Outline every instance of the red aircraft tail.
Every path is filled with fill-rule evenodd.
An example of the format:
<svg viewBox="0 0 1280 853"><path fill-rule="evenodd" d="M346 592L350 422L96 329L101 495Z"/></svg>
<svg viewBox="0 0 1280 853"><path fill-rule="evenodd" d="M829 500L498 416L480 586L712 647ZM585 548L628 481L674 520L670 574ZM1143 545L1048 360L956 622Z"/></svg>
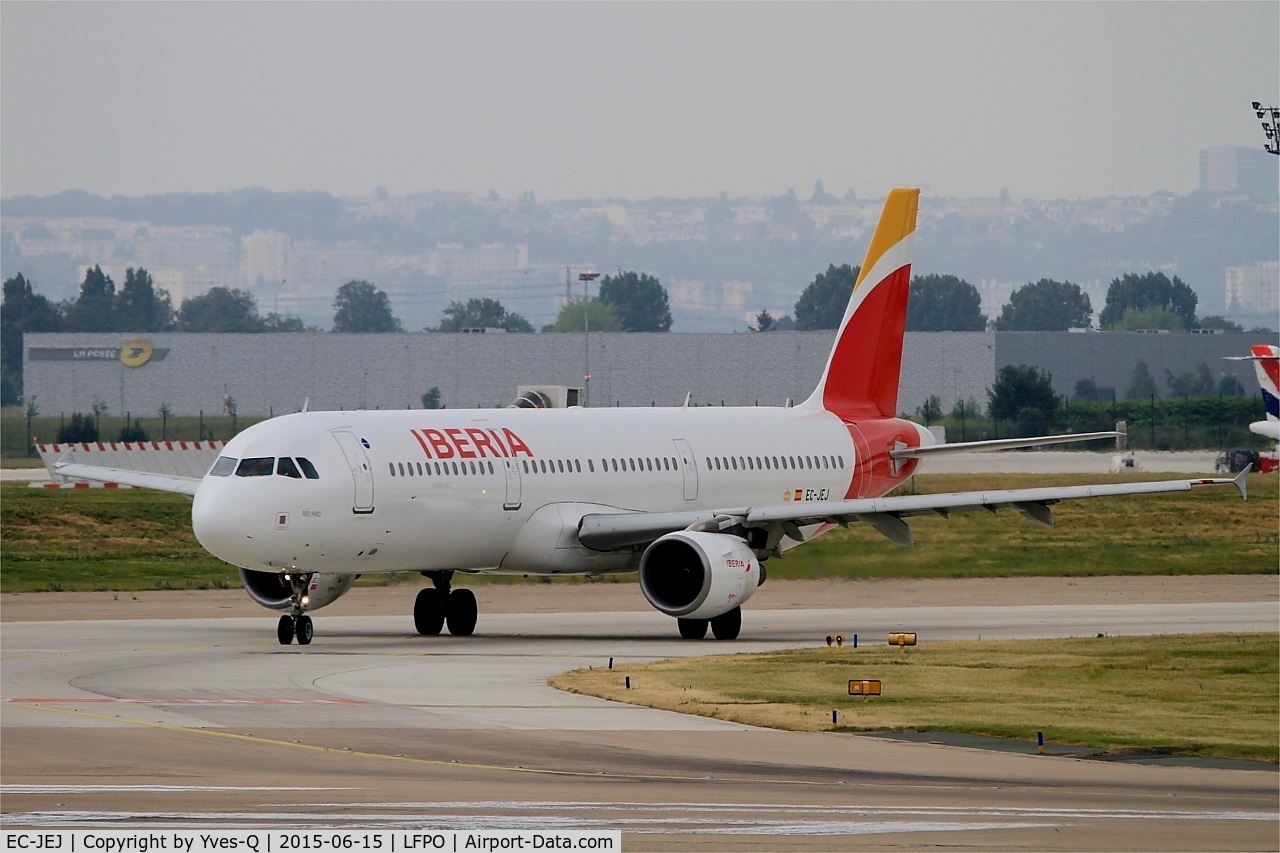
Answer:
<svg viewBox="0 0 1280 853"><path fill-rule="evenodd" d="M920 189L900 189L890 191L819 384L804 406L826 408L846 421L895 417L910 283L911 261Z"/></svg>

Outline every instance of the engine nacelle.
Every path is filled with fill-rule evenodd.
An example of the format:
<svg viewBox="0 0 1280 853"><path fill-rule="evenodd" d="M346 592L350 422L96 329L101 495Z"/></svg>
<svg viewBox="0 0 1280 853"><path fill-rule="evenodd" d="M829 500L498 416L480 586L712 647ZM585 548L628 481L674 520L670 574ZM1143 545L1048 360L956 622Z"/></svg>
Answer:
<svg viewBox="0 0 1280 853"><path fill-rule="evenodd" d="M287 611L291 606L292 587L279 573L255 571L241 568L239 572L244 589L255 602L270 609ZM302 609L309 611L320 609L348 592L358 574L314 574L305 594L306 601Z"/></svg>
<svg viewBox="0 0 1280 853"><path fill-rule="evenodd" d="M639 572L640 585L645 596L654 607L670 616L694 619L709 619L725 613L742 604L755 592L763 577L759 561L743 540L733 536L716 533L681 531L665 535L652 543L641 556Z"/></svg>

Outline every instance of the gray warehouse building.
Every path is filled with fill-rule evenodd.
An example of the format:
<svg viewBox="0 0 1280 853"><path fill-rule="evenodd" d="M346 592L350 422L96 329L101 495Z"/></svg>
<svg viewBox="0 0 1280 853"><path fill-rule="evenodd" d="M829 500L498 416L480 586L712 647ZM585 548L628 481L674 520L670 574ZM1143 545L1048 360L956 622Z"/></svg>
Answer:
<svg viewBox="0 0 1280 853"><path fill-rule="evenodd" d="M90 411L97 401L116 414L153 415L163 405L176 415L219 414L232 399L240 416L260 416L298 411L307 400L311 409L418 408L423 393L436 386L446 407L500 407L512 401L518 385L582 386L587 371L589 405L680 405L689 392L695 404L776 405L805 398L817 382L834 336L828 332L591 334L588 348L578 334L345 334L323 333L267 334L27 334L24 341L25 394L38 397L41 412L51 415ZM959 398L986 405L987 391L1002 365L1031 364L1051 372L1057 393L1069 395L1081 378L1123 392L1140 358L1162 386L1165 374L1192 372L1204 361L1215 377L1233 374L1252 392L1256 385L1251 363L1223 359L1247 354L1251 344L1275 342L1250 334L1040 333L981 332L977 333L907 333L898 409L912 413L932 394L949 410Z"/></svg>

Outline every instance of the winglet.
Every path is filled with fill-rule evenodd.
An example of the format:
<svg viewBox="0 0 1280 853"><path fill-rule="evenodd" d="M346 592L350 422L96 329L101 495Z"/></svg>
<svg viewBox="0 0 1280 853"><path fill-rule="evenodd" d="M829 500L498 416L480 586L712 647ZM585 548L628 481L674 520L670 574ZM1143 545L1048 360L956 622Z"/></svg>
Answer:
<svg viewBox="0 0 1280 853"><path fill-rule="evenodd" d="M866 417L894 417L896 410L910 281L911 261L920 190L899 188L890 191L819 384L802 407L824 408L848 421Z"/></svg>
<svg viewBox="0 0 1280 853"><path fill-rule="evenodd" d="M1236 486L1244 500L1248 501L1246 482L1247 475L1252 471L1253 466L1250 462L1242 470L1237 477L1233 479L1232 484Z"/></svg>

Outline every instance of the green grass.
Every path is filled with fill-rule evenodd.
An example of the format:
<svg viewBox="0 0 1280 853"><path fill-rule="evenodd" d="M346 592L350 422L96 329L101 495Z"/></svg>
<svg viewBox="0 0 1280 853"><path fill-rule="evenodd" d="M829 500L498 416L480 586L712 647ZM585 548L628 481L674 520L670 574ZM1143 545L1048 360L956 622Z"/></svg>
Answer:
<svg viewBox="0 0 1280 853"><path fill-rule="evenodd" d="M766 564L770 578L972 577L1276 573L1280 546L1277 518L1280 483L1275 475L1254 474L1248 478L1249 502L1242 501L1234 487L1215 487L1175 493L1110 497L1068 502L1053 506L1056 525L1051 529L1026 521L1014 510L909 519L917 544L910 549L895 545L862 524L834 530ZM916 493L929 493L1132 481L1135 475L925 475L916 478ZM1149 475L1151 479L1175 479L1193 475Z"/></svg>
<svg viewBox="0 0 1280 853"><path fill-rule="evenodd" d="M0 591L184 589L222 588L239 583L235 569L207 554L190 531L190 500L182 496L146 490L71 490L33 489L20 482L0 488L0 557Z"/></svg>
<svg viewBox="0 0 1280 853"><path fill-rule="evenodd" d="M1051 530L1029 523L1012 511L995 516L984 512L911 520L918 545L902 549L861 525L831 532L766 564L771 578L829 578L1019 576L1070 576L1116 574L1277 574L1277 478L1273 475L1250 476L1250 501L1244 503L1230 486L1180 493L1085 500L1055 507L1059 526ZM182 496L145 490L34 490L19 482L0 488L0 591L209 588L237 584L236 571L205 553L190 531L190 500ZM1010 487L1107 481L1110 476L1008 476L927 475L917 478L917 491L964 491L995 483ZM370 576L369 583L387 583L387 576Z"/></svg>
<svg viewBox="0 0 1280 853"><path fill-rule="evenodd" d="M184 496L148 490L65 490L29 488L25 483L5 483L0 491L0 592L239 588L238 570L209 555L197 542L190 528L191 501ZM358 582L362 585L390 585L406 580L421 581L415 573L369 575ZM472 576L467 583L519 583L521 578L501 576ZM579 579L556 578L555 583L575 582Z"/></svg>
<svg viewBox="0 0 1280 853"><path fill-rule="evenodd" d="M795 730L876 731L949 731L1034 741L1039 731L1051 742L1101 749L1278 761L1280 752L1280 640L1276 634L1218 634L1052 640L926 643L905 653L882 644L835 652L819 649L760 654L677 659L613 670L581 670L551 679L554 687L590 695L750 724ZM884 695L869 702L847 695L849 679L880 679ZM839 725L831 725L831 710L838 711ZM623 686L629 675L633 689Z"/></svg>

